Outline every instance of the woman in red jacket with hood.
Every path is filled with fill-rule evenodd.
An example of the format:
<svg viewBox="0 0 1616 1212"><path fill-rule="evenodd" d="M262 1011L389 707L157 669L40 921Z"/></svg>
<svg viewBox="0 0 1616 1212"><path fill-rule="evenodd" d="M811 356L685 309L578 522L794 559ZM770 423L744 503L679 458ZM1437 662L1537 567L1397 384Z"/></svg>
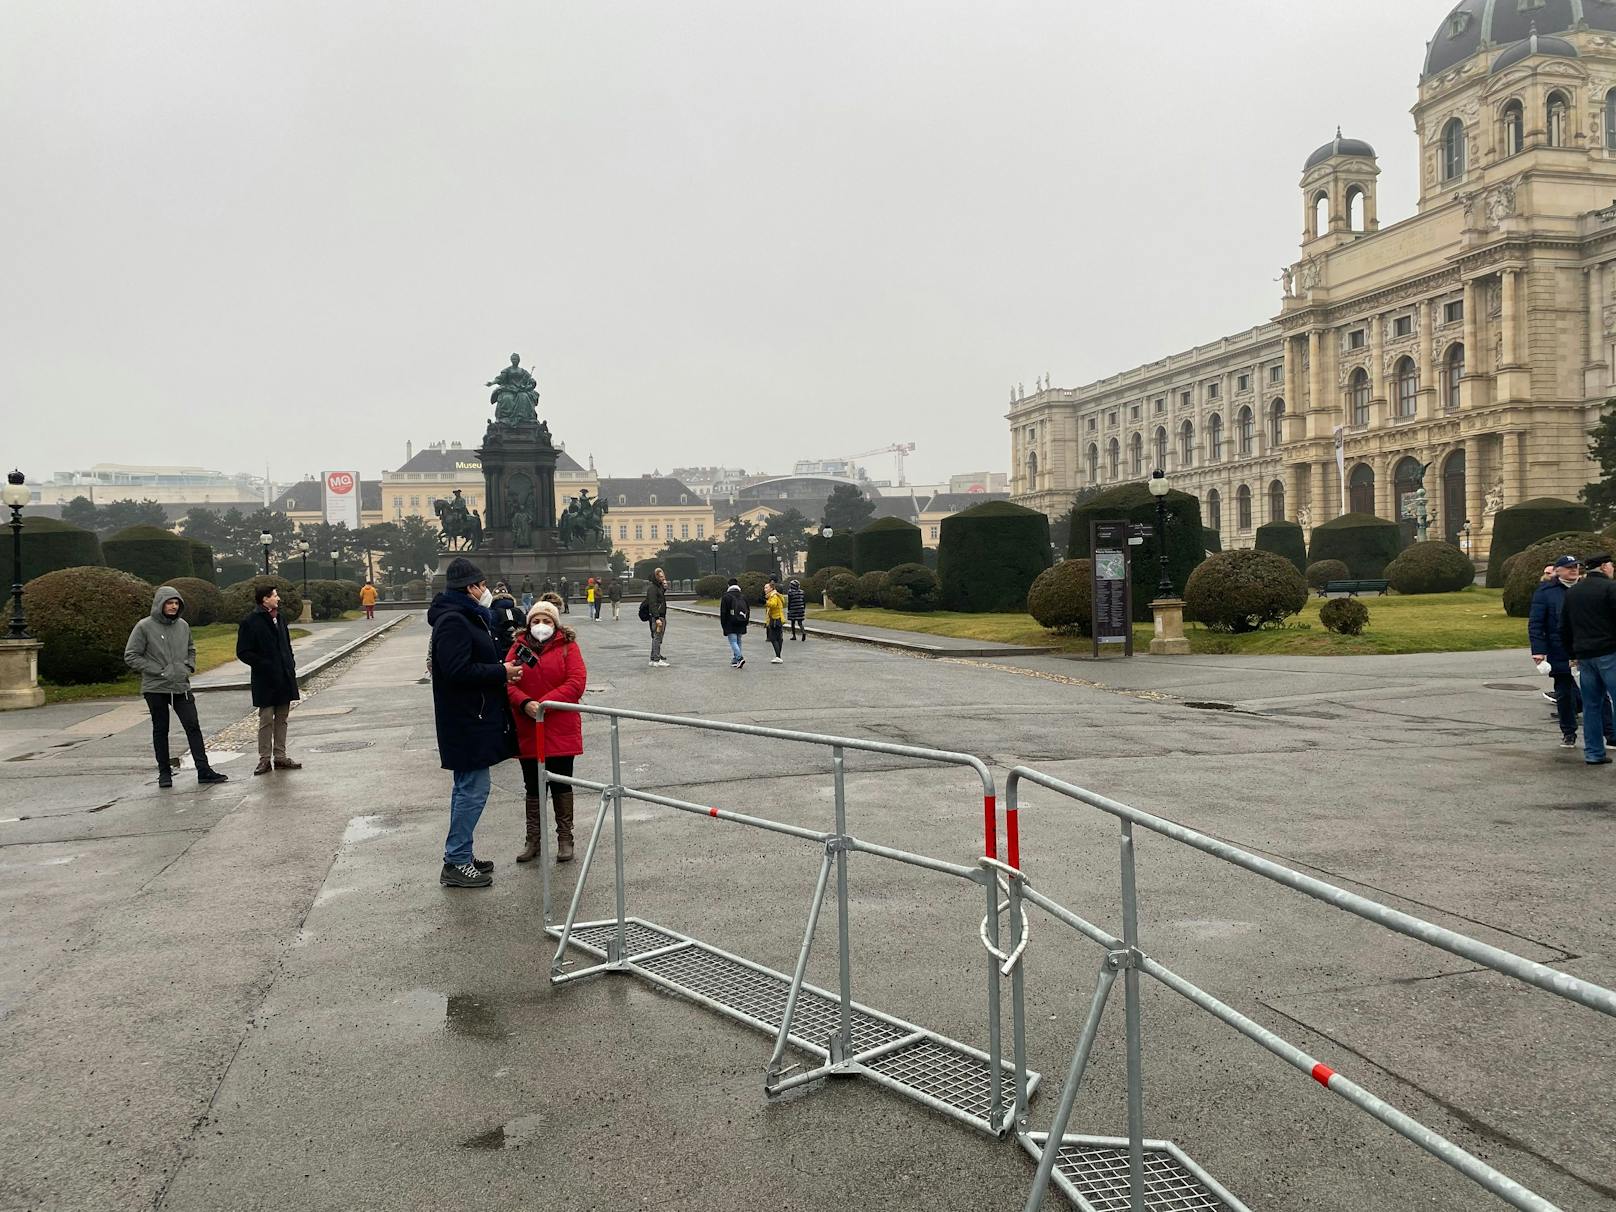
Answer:
<svg viewBox="0 0 1616 1212"><path fill-rule="evenodd" d="M570 712L553 712L542 718L539 704L544 701L578 703L585 690L588 673L572 628L561 625L557 608L543 599L532 606L526 617L526 627L512 645L507 660L522 665L521 678L507 687L515 721L520 762L526 793L526 845L515 861L528 863L538 856L544 821L538 769L541 759L547 771L571 778L574 772L574 758L583 752L581 716ZM574 795L572 786L551 782L549 787L556 828L556 862L569 862L574 857L573 830Z"/></svg>

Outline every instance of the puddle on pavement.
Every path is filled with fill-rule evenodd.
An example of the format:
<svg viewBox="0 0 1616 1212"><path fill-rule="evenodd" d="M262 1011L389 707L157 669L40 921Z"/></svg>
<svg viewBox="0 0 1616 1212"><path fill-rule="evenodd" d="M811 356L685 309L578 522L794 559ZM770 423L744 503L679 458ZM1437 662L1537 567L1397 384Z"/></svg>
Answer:
<svg viewBox="0 0 1616 1212"><path fill-rule="evenodd" d="M495 1000L474 995L462 995L448 996L445 1011L445 1020L449 1031L453 1034L476 1039L505 1039L511 1032L503 1025Z"/></svg>
<svg viewBox="0 0 1616 1212"><path fill-rule="evenodd" d="M342 846L347 846L378 837L394 831L400 826L400 818L383 815L367 815L351 818L341 840Z"/></svg>
<svg viewBox="0 0 1616 1212"><path fill-rule="evenodd" d="M463 1148L486 1151L510 1148L520 1148L528 1144L537 1142L542 1138L543 1124L542 1117L537 1114L519 1117L488 1131L461 1142Z"/></svg>

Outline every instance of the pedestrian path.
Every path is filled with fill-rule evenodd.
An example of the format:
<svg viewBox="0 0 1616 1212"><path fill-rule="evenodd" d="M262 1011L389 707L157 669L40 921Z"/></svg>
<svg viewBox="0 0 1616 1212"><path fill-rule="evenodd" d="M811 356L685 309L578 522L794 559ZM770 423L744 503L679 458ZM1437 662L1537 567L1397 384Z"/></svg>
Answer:
<svg viewBox="0 0 1616 1212"><path fill-rule="evenodd" d="M883 646L935 657L1019 657L1043 655L1056 651L1054 647L1031 647L901 630L835 622L814 618L805 624L808 635ZM669 611L715 618L719 615L716 607L670 603Z"/></svg>
<svg viewBox="0 0 1616 1212"><path fill-rule="evenodd" d="M292 642L300 684L369 640L403 622L413 612L391 612L378 618L292 624L311 633ZM193 690L200 692L246 689L250 687L250 668L238 661L231 661L193 679Z"/></svg>

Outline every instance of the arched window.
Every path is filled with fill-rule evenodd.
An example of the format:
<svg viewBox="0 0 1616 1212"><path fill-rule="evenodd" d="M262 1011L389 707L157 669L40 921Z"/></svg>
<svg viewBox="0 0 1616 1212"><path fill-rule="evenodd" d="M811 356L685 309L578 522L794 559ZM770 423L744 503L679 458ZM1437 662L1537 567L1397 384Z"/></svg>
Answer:
<svg viewBox="0 0 1616 1212"><path fill-rule="evenodd" d="M1444 535L1448 541L1457 545L1462 535L1468 508L1466 500L1466 453L1462 448L1449 455L1443 467L1443 485L1441 518Z"/></svg>
<svg viewBox="0 0 1616 1212"><path fill-rule="evenodd" d="M1222 520L1221 513L1221 495L1217 489L1210 489L1207 498L1207 515L1210 528L1216 531L1221 531Z"/></svg>
<svg viewBox="0 0 1616 1212"><path fill-rule="evenodd" d="M658 505L658 500L656 494L650 494L649 497L649 504L653 506Z"/></svg>
<svg viewBox="0 0 1616 1212"><path fill-rule="evenodd" d="M1459 410L1461 399L1461 381L1465 373L1465 347L1460 343L1456 343L1449 348L1444 364L1444 405L1447 410L1454 411Z"/></svg>
<svg viewBox="0 0 1616 1212"><path fill-rule="evenodd" d="M1165 427L1158 427L1154 436L1154 468L1160 470L1166 471L1168 453L1168 435Z"/></svg>
<svg viewBox="0 0 1616 1212"><path fill-rule="evenodd" d="M1120 476L1121 451L1119 440L1113 437L1108 443L1107 460L1108 475L1111 480L1117 480Z"/></svg>
<svg viewBox="0 0 1616 1212"><path fill-rule="evenodd" d="M1088 480L1092 484L1097 484L1099 480L1099 449L1097 443L1091 443L1088 448L1087 459Z"/></svg>
<svg viewBox="0 0 1616 1212"><path fill-rule="evenodd" d="M1276 399L1271 403L1269 411L1269 439L1271 449L1276 449L1284 444L1284 424L1286 413L1286 406L1283 399Z"/></svg>
<svg viewBox="0 0 1616 1212"><path fill-rule="evenodd" d="M1271 482L1268 488L1268 522L1280 522L1285 520L1286 494L1283 481L1276 479Z"/></svg>
<svg viewBox="0 0 1616 1212"><path fill-rule="evenodd" d="M1349 230L1356 232L1365 231L1366 199L1365 191L1360 187L1354 186L1347 191L1347 210Z"/></svg>
<svg viewBox="0 0 1616 1212"><path fill-rule="evenodd" d="M1250 456L1253 452L1254 438L1254 417L1250 406L1242 407L1237 417L1237 446L1238 454L1242 456Z"/></svg>
<svg viewBox="0 0 1616 1212"><path fill-rule="evenodd" d="M1518 98L1507 103L1502 112L1503 137L1502 142L1505 156L1513 156L1524 150L1524 106Z"/></svg>
<svg viewBox="0 0 1616 1212"><path fill-rule="evenodd" d="M1396 415L1401 418L1415 417L1417 409L1418 375L1413 359L1404 356L1397 364L1394 375L1396 407Z"/></svg>
<svg viewBox="0 0 1616 1212"><path fill-rule="evenodd" d="M1181 425L1179 435L1179 468L1186 469L1193 466L1194 450L1194 426L1192 421L1186 419Z"/></svg>
<svg viewBox="0 0 1616 1212"><path fill-rule="evenodd" d="M1450 182L1460 178L1464 175L1466 167L1466 139L1464 125L1459 118L1452 118L1443 129L1441 164L1443 181Z"/></svg>
<svg viewBox="0 0 1616 1212"><path fill-rule="evenodd" d="M1028 454L1027 463L1028 491L1036 491L1038 487L1038 457L1035 451Z"/></svg>
<svg viewBox="0 0 1616 1212"><path fill-rule="evenodd" d="M1144 471L1144 459L1142 435L1136 432L1131 437L1129 447L1130 474L1135 477L1142 476Z"/></svg>
<svg viewBox="0 0 1616 1212"><path fill-rule="evenodd" d="M1605 98L1604 109L1605 145L1607 150L1616 151L1616 90L1612 90Z"/></svg>
<svg viewBox="0 0 1616 1212"><path fill-rule="evenodd" d="M1316 237L1322 236L1327 233L1329 225L1329 197L1327 192L1322 191L1314 196L1312 203L1312 234Z"/></svg>
<svg viewBox="0 0 1616 1212"><path fill-rule="evenodd" d="M1370 413L1371 381L1368 373L1361 367L1353 371L1349 384L1349 412L1351 425L1360 427L1369 425Z"/></svg>
<svg viewBox="0 0 1616 1212"><path fill-rule="evenodd" d="M1210 462L1220 462L1223 457L1224 427L1221 415L1213 414L1208 421L1208 456Z"/></svg>
<svg viewBox="0 0 1616 1212"><path fill-rule="evenodd" d="M1376 511L1375 500L1376 477L1372 466L1361 462L1352 471L1349 477L1349 510L1354 513L1374 515Z"/></svg>
<svg viewBox="0 0 1616 1212"><path fill-rule="evenodd" d="M1236 520L1237 530L1244 532L1252 529L1252 495L1250 487L1243 484L1238 487L1236 497Z"/></svg>
<svg viewBox="0 0 1616 1212"><path fill-rule="evenodd" d="M1394 469L1394 518L1399 520L1404 529L1406 541L1412 542L1416 535L1416 525L1413 519L1402 519L1402 508L1405 498L1414 493L1421 487L1421 461L1411 457L1405 457L1398 462ZM1427 506L1434 512L1434 501Z"/></svg>
<svg viewBox="0 0 1616 1212"><path fill-rule="evenodd" d="M1569 103L1565 94L1557 90L1549 95L1547 102L1547 144L1552 147L1566 147L1569 142Z"/></svg>

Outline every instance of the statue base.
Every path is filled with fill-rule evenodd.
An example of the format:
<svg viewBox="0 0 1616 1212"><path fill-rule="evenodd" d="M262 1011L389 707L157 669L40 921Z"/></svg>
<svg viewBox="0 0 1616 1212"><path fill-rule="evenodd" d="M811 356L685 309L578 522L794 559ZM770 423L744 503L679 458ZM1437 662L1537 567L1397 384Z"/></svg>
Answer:
<svg viewBox="0 0 1616 1212"><path fill-rule="evenodd" d="M1149 646L1149 652L1153 655L1188 655L1192 652L1190 643L1184 634L1184 601L1176 598L1155 599L1150 604L1154 617L1155 634Z"/></svg>
<svg viewBox="0 0 1616 1212"><path fill-rule="evenodd" d="M36 639L22 639L0 638L0 710L26 709L43 706L45 701L44 691L38 686L38 655L44 645Z"/></svg>
<svg viewBox="0 0 1616 1212"><path fill-rule="evenodd" d="M467 552L447 551L440 553L437 571L431 582L434 594L446 587L447 566L456 558L466 557L484 573L490 585L503 580L519 598L524 579L531 579L535 597L548 584L557 590L563 578L571 583L575 595L581 596L583 586L590 577L603 578L611 576L608 550L576 551L547 544L538 549L515 549L497 546L486 546L480 550Z"/></svg>

